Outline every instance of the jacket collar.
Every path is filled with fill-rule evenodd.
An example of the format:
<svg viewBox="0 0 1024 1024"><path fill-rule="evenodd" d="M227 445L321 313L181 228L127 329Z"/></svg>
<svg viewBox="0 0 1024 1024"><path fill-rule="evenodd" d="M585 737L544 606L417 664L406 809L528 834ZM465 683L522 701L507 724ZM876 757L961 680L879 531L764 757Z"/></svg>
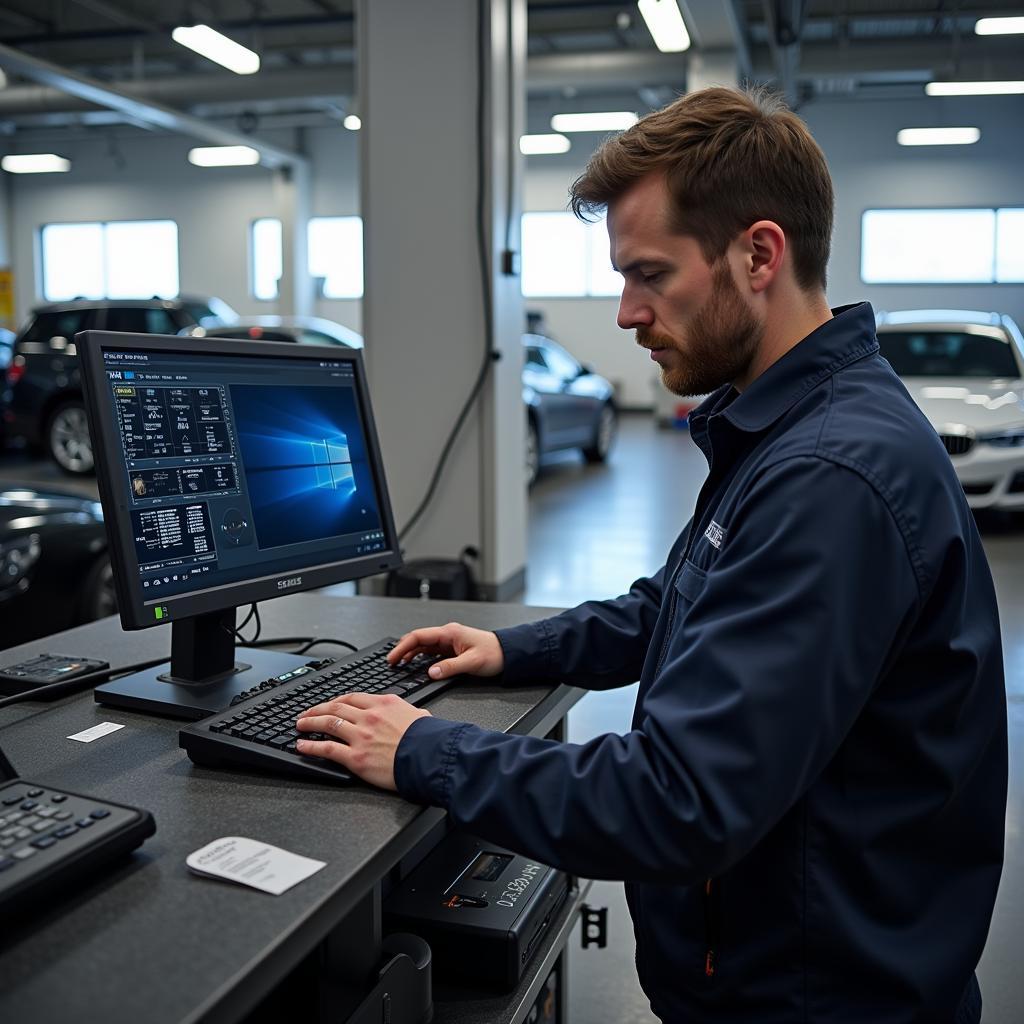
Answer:
<svg viewBox="0 0 1024 1024"><path fill-rule="evenodd" d="M875 317L870 303L863 302L834 308L832 318L803 339L759 376L744 392L737 394L730 384L714 392L691 413L690 424L696 440L706 434L708 419L720 415L736 428L746 432L760 432L775 422L817 385L849 364L878 351L879 347L875 334Z"/></svg>

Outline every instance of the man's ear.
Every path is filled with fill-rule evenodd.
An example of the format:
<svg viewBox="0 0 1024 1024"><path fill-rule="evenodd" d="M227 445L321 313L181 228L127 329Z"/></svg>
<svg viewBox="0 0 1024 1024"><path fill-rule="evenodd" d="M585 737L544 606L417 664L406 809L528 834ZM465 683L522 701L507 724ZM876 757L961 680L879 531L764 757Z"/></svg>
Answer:
<svg viewBox="0 0 1024 1024"><path fill-rule="evenodd" d="M763 292L776 278L782 267L786 250L786 237L782 228L775 222L768 220L756 221L741 234L740 242L743 250L743 264L750 290L756 293Z"/></svg>

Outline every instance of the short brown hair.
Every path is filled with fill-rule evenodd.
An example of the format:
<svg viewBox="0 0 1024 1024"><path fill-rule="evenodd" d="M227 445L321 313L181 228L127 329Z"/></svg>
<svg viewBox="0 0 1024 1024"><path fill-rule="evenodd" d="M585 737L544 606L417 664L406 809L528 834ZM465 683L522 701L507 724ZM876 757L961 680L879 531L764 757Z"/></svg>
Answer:
<svg viewBox="0 0 1024 1024"><path fill-rule="evenodd" d="M804 290L825 286L833 219L833 187L824 155L801 119L788 109L781 98L765 90L744 90L714 87L692 93L647 116L621 134L607 140L591 158L584 173L570 187L570 206L580 219L600 211L651 172L664 171L675 210L674 230L696 239L709 263L721 257L737 234L759 219L775 220L786 234L798 283Z"/></svg>

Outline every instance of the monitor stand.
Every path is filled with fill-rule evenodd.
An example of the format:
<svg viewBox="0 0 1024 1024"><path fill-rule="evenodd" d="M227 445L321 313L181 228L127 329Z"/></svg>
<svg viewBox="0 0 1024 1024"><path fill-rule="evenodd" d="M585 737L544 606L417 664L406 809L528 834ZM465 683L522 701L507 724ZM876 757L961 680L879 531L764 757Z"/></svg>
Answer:
<svg viewBox="0 0 1024 1024"><path fill-rule="evenodd" d="M285 674L308 663L308 657L256 648L243 649L245 663L235 661L236 647L235 633L236 608L174 621L171 625L171 661L165 664L97 686L94 700L104 705L192 720L199 719L227 708L236 695L270 678Z"/></svg>

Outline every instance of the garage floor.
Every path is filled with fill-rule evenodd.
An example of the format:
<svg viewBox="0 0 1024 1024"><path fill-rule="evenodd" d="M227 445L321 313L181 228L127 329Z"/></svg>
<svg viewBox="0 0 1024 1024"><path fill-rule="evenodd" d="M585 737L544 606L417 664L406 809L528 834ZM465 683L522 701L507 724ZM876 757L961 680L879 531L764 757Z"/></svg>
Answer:
<svg viewBox="0 0 1024 1024"><path fill-rule="evenodd" d="M526 603L553 606L573 605L589 598L614 596L627 590L637 576L655 571L691 514L707 466L686 432L657 430L647 415L626 417L609 467L585 466L574 453L559 454L547 464L531 495ZM989 517L979 521L997 589L1003 635L1010 727L1010 782L1005 867L990 938L978 972L985 1003L985 1024L1016 1024L1021 1018L1024 984L1020 969L1019 945L1024 929L1024 710L1024 514L1014 523ZM619 884L595 883L590 899L593 906L609 906L610 948L581 950L577 938L570 947L571 1024L609 1021L642 1024L655 1020L635 980L631 928ZM587 695L570 714L570 739L578 742L608 731L628 731L636 687L621 690Z"/></svg>

